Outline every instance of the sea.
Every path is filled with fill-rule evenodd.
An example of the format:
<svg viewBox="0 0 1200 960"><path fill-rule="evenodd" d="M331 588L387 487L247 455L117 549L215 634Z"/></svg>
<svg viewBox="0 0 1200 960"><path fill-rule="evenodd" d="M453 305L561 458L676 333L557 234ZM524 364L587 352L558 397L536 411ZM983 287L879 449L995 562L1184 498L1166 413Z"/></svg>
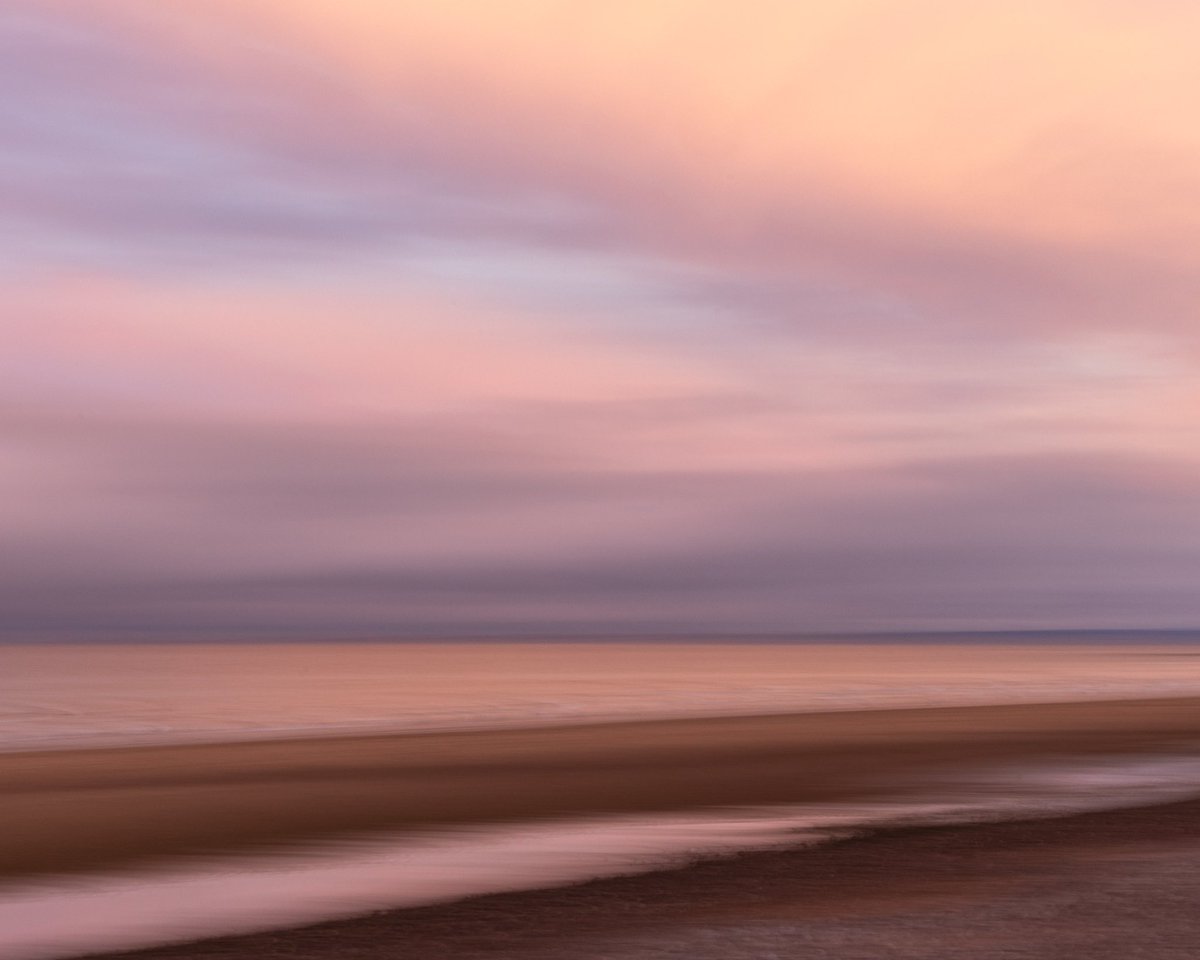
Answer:
<svg viewBox="0 0 1200 960"><path fill-rule="evenodd" d="M14 644L0 646L0 752L376 733L514 728L641 719L963 705L1200 696L1200 644L1189 634L1048 637L1042 635L751 639L629 639L581 642L538 640L340 643ZM971 769L933 791L853 804L681 810L651 815L497 824L327 842L276 853L210 858L129 871L7 881L0 889L0 960L47 960L304 923L494 892L549 886L765 848L823 843L879 826L1035 816L1200 796L1200 748L1165 757L1065 757L1032 765Z"/></svg>

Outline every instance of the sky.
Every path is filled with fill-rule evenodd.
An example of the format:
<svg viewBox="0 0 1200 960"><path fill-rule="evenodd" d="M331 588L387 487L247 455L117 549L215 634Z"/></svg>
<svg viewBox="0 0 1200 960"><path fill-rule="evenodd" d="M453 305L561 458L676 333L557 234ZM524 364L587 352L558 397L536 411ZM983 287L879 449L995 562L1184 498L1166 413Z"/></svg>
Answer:
<svg viewBox="0 0 1200 960"><path fill-rule="evenodd" d="M1200 123L1200 5L1179 0L303 0L7 0L0 8L0 310L0 639L245 639L438 635L1200 627Z"/></svg>

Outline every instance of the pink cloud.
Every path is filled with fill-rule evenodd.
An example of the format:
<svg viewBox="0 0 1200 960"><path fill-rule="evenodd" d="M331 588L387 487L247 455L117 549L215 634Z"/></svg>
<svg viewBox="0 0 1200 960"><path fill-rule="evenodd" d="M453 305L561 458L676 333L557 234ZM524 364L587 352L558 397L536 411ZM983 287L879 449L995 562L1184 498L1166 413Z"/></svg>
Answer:
<svg viewBox="0 0 1200 960"><path fill-rule="evenodd" d="M174 123L270 156L281 177L316 190L357 190L359 202L396 215L378 222L360 213L341 227L379 237L417 223L429 231L447 211L416 220L395 189L400 169L452 193L509 196L518 206L555 196L595 222L589 240L733 275L747 286L782 287L797 276L839 284L861 299L895 297L937 330L956 325L1026 329L1126 325L1131 318L1190 338L1200 224L1185 213L1200 201L1200 138L1192 134L1190 92L1200 81L1189 38L1200 24L1190 7L1061 1L1032 10L995 0L965 6L931 1L901 8L875 0L838 4L617 2L591 12L554 0L507 3L390 4L359 0L338 4L270 0L213 3L183 12L135 0L70 11L153 56L187 90L207 91L165 105ZM550 244L562 227L551 219L506 228ZM470 216L454 230L495 229ZM346 242L331 223L330 242Z"/></svg>
<svg viewBox="0 0 1200 960"><path fill-rule="evenodd" d="M301 608L318 624L460 623L546 616L684 623L710 615L744 623L935 621L951 608L990 624L1018 606L1060 623L1085 618L1101 597L1122 597L1111 623L1163 606L1162 621L1194 616L1196 328L1200 137L1193 122L1198 12L1184 5L1060 0L1044 4L626 0L590 5L564 1L215 0L186 6L139 0L19 2L1 104L10 115L0 198L9 217L5 352L0 364L4 533L22 556L8 589L27 622L48 630L65 584L79 592L64 623L122 629L147 605L161 621L217 632L240 617L266 629Z"/></svg>

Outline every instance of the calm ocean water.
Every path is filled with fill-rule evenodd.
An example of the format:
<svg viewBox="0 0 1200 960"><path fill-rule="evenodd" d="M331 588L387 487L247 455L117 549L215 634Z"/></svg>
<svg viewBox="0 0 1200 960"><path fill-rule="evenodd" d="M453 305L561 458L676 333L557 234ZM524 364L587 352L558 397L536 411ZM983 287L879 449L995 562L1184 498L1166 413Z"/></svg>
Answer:
<svg viewBox="0 0 1200 960"><path fill-rule="evenodd" d="M1200 647L1181 645L990 644L570 643L473 643L173 645L0 645L0 749L103 743L186 741L355 731L466 728L644 717L1128 697L1200 693Z"/></svg>

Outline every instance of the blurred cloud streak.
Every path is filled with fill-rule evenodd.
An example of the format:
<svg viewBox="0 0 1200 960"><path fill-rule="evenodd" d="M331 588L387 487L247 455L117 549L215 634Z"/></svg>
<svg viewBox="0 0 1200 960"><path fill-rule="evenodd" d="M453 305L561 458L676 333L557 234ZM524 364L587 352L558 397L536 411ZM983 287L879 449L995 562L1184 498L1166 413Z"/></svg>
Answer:
<svg viewBox="0 0 1200 960"><path fill-rule="evenodd" d="M0 16L0 190L6 348L0 360L0 444L6 636L148 637L584 630L1195 625L1198 333L1200 135L1192 121L1200 11L1167 2L944 3L624 0L589 8L559 0L409 2L221 0L184 8L136 0L14 0Z"/></svg>

